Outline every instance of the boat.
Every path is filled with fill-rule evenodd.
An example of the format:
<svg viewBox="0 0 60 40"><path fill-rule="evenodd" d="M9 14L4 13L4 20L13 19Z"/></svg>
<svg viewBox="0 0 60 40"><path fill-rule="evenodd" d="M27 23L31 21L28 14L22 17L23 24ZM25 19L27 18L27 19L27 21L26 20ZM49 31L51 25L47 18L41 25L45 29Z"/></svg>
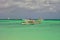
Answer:
<svg viewBox="0 0 60 40"><path fill-rule="evenodd" d="M35 20L31 19L25 19L23 23L22 21L22 24L38 24L42 23L42 19Z"/></svg>

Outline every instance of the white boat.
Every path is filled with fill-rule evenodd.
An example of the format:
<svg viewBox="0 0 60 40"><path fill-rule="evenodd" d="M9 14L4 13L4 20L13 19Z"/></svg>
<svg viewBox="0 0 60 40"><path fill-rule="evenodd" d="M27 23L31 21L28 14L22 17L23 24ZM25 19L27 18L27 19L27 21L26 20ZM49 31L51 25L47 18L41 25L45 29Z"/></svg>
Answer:
<svg viewBox="0 0 60 40"><path fill-rule="evenodd" d="M23 23L21 24L40 24L42 21L42 19L36 20L38 21L35 20L25 19Z"/></svg>

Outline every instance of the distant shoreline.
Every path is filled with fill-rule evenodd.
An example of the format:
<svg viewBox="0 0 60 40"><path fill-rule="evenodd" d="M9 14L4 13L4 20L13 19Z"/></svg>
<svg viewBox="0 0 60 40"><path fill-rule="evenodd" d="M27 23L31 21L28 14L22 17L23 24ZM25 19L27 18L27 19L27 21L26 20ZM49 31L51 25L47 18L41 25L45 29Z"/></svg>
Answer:
<svg viewBox="0 0 60 40"><path fill-rule="evenodd" d="M24 20L22 19L0 19L1 20ZM60 19L42 19L45 20L60 20ZM32 19L35 20L39 20L37 19Z"/></svg>

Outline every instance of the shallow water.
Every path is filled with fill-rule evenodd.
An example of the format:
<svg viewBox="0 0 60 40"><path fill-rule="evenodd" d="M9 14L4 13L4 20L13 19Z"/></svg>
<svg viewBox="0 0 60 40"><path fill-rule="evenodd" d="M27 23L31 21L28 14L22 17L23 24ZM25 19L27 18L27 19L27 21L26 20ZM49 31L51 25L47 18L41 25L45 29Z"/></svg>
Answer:
<svg viewBox="0 0 60 40"><path fill-rule="evenodd" d="M0 40L60 40L60 20L44 20L41 24L31 25L23 25L20 23L24 21L21 20L0 20Z"/></svg>

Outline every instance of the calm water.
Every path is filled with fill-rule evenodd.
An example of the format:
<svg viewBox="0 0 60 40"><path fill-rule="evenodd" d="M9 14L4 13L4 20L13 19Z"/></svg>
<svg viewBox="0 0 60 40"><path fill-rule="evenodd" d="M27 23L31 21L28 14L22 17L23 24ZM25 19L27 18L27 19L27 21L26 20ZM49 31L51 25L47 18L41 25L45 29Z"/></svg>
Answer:
<svg viewBox="0 0 60 40"><path fill-rule="evenodd" d="M60 40L60 20L44 20L41 24L31 25L23 25L20 23L24 21L22 20L0 20L0 40Z"/></svg>

